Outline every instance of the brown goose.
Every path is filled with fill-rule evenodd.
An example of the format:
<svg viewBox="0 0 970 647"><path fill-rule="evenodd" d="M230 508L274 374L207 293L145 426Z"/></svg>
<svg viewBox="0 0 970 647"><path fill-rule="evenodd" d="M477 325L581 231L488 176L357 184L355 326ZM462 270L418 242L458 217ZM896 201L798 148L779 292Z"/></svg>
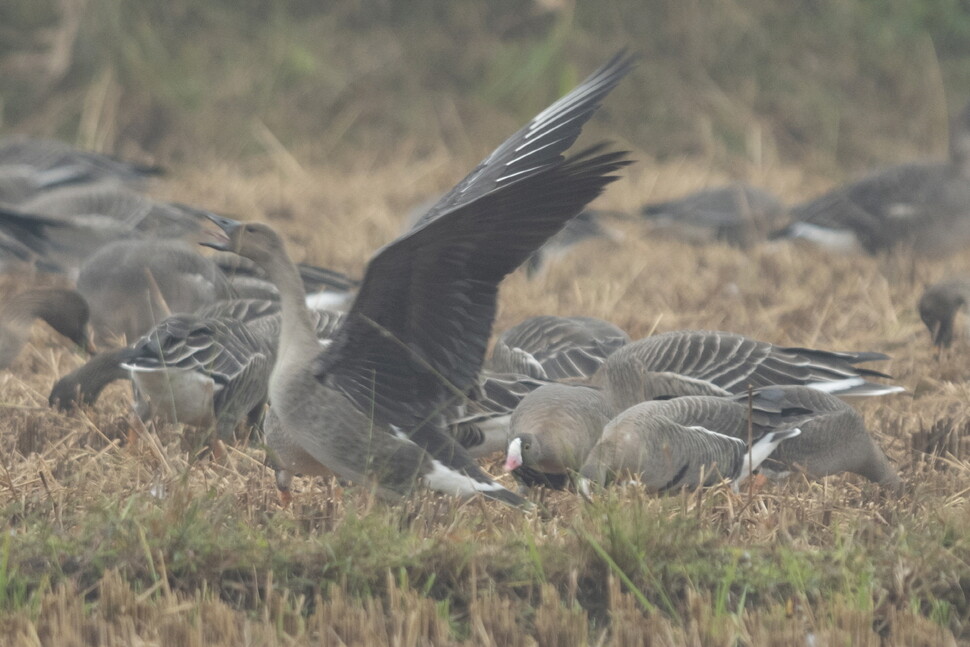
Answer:
<svg viewBox="0 0 970 647"><path fill-rule="evenodd" d="M595 373L610 354L631 341L626 332L611 323L591 317L567 317L544 315L529 318L504 332L496 342L486 366L489 370L500 373L517 373L538 379L551 380L590 376Z"/></svg>
<svg viewBox="0 0 970 647"><path fill-rule="evenodd" d="M867 396L900 392L903 388L870 382L868 378L889 376L873 370L856 367L857 363L889 359L885 354L870 352L834 352L795 347L781 347L733 333L712 331L676 331L657 335L628 344L609 356L591 382L607 391L613 410L620 411L644 401L687 395L725 395L744 392L749 388L784 384L803 385L845 396Z"/></svg>
<svg viewBox="0 0 970 647"><path fill-rule="evenodd" d="M31 327L36 318L42 319L55 330L88 352L93 348L88 327L89 311L88 304L76 291L64 289L33 289L6 298L0 306L0 369L5 369L12 364L29 338Z"/></svg>
<svg viewBox="0 0 970 647"><path fill-rule="evenodd" d="M359 293L331 345L321 354L308 323L303 287L279 237L268 226L210 217L225 233L225 239L210 246L236 252L259 263L280 291L283 319L278 358L270 382L270 395L283 432L274 451L279 456L300 452L347 480L374 484L379 494L393 498L410 493L418 482L445 493L468 496L478 493L516 505L525 501L491 479L447 433L440 412L471 389L479 373L495 313L498 283L614 180L616 171L627 163L622 154L588 151L565 161L562 156L606 95L630 69L633 61L622 53L508 139L417 222L411 230L380 250L369 262Z"/></svg>
<svg viewBox="0 0 970 647"><path fill-rule="evenodd" d="M228 280L215 264L187 244L175 241L125 240L105 245L85 262L78 277L77 288L91 306L93 327L98 345L117 345L116 339L123 337L130 343L145 334L171 314L194 312L207 305L233 297L234 293Z"/></svg>
<svg viewBox="0 0 970 647"><path fill-rule="evenodd" d="M622 478L637 478L649 491L658 492L712 485L725 477L736 484L750 474L783 443L801 434L800 429L781 419L779 428L755 424L751 448L741 437L746 435L748 424L748 410L743 404L723 398L708 396L688 396L668 401L644 402L624 411L606 425L599 440L590 452L580 471L583 480L603 486ZM580 489L588 493L588 486L581 482Z"/></svg>
<svg viewBox="0 0 970 647"><path fill-rule="evenodd" d="M953 340L956 315L960 310L965 309L970 297L970 277L958 277L939 282L926 288L919 301L918 307L921 318L928 329L936 346L943 347L949 347Z"/></svg>

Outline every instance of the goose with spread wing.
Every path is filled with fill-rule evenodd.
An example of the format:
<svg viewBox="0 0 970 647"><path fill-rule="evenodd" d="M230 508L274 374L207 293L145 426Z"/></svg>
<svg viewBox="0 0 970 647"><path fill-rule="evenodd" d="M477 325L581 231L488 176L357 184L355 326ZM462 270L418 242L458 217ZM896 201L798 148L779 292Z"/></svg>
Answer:
<svg viewBox="0 0 970 647"><path fill-rule="evenodd" d="M266 225L211 217L225 234L208 245L238 253L260 264L280 290L283 321L277 360L270 380L270 398L282 432L271 449L279 456L302 456L345 479L374 485L376 493L393 499L410 493L419 483L452 495L469 496L477 493L515 505L525 501L493 480L447 432L442 412L474 386L482 365L495 312L499 282L617 178L616 172L628 163L624 153L608 153L597 147L564 160L562 153L572 145L602 100L631 68L634 60L622 52L507 140L423 216L412 229L377 252L368 265L357 296L331 345L321 353L309 323L302 282L278 235Z"/></svg>

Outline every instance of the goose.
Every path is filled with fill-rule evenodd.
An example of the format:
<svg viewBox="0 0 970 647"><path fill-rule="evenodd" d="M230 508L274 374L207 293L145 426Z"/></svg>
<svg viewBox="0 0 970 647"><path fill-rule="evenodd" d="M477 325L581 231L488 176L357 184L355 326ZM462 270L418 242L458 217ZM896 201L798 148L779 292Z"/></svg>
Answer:
<svg viewBox="0 0 970 647"><path fill-rule="evenodd" d="M590 382L606 391L614 410L620 411L643 401L688 395L725 395L744 392L750 387L791 384L800 384L844 396L872 396L901 392L901 387L870 382L868 378L889 378L885 373L855 366L859 363L889 359L885 354L873 352L836 352L794 347L782 347L748 338L736 333L717 331L674 331L653 336L627 344L610 355Z"/></svg>
<svg viewBox="0 0 970 647"><path fill-rule="evenodd" d="M235 299L211 304L190 315L175 316L174 321L164 320L151 332L127 347L103 352L56 382L49 396L50 406L69 411L80 404L93 405L106 386L117 380L130 380L137 371L154 374L136 379L136 410L146 421L155 416L165 421L187 423L200 419L204 426L221 417L225 419L223 435L239 421L232 412L223 412L223 401L235 401L238 379L248 390L265 390L266 386L252 386L258 381L267 382L269 375L264 364L255 369L246 368L261 360L256 355L268 353L271 364L276 352L280 321L279 302L253 299ZM313 322L318 337L324 344L339 324L342 316L340 312L313 311ZM228 389L219 399L199 398L197 393L186 385L201 384L203 390L215 392L216 388ZM225 378L234 364L236 372L235 377ZM163 403L163 409L153 408L152 402ZM238 330L242 324L248 331Z"/></svg>
<svg viewBox="0 0 970 647"><path fill-rule="evenodd" d="M205 211L181 204L157 202L122 187L102 184L66 186L48 191L13 207L0 206L0 231L42 252L42 261L74 280L81 264L101 247L115 241L131 239L175 239L194 243L199 242L203 227Z"/></svg>
<svg viewBox="0 0 970 647"><path fill-rule="evenodd" d="M164 422L179 423L202 428L215 428L218 439L231 439L239 422L246 419L252 427L260 420L266 400L268 379L273 360L273 353L267 342L252 332L246 324L231 318L200 317L194 314L178 314L167 318L133 345L130 353L121 364L130 374L139 395L136 409L142 419L158 419Z"/></svg>
<svg viewBox="0 0 970 647"><path fill-rule="evenodd" d="M706 242L713 240L722 241L738 247L747 247L757 240L765 237L786 211L779 198L767 191L747 184L738 182L725 186L705 189L674 200L644 205L640 214L660 230L670 230L691 241Z"/></svg>
<svg viewBox="0 0 970 647"><path fill-rule="evenodd" d="M525 396L515 409L510 420L510 437L504 469L512 474L524 487L539 486L562 489L568 485L571 474L579 472L589 453L601 436L603 429L613 416L610 406L599 389L578 385L552 383L541 386Z"/></svg>
<svg viewBox="0 0 970 647"><path fill-rule="evenodd" d="M845 472L856 473L884 486L899 488L899 479L885 455L867 431L860 415L838 397L813 388L801 386L766 386L738 395L680 397L664 401L685 420L693 416L709 429L746 440L749 409L754 423L762 428L797 425L803 432L800 437L784 444L774 452L765 466L777 476L799 469L814 477ZM510 439L505 467L525 486L541 485L559 489L568 486L570 473L579 471L592 447L601 437L605 423L623 411L614 409L604 392L584 386L565 384L552 384L538 388L523 398L511 419ZM707 421L706 403L717 397L740 404L744 410L744 425L738 426L735 416Z"/></svg>
<svg viewBox="0 0 970 647"><path fill-rule="evenodd" d="M589 483L603 486L622 478L634 477L651 492L661 493L681 489L712 485L724 478L731 480L734 487L755 470L785 441L789 441L803 433L799 427L755 428L751 447L742 439L748 427L748 410L743 404L714 396L687 396L668 401L643 402L624 411L608 423L580 469L580 491L589 494Z"/></svg>
<svg viewBox="0 0 970 647"><path fill-rule="evenodd" d="M734 396L734 401L751 410L754 425L796 424L803 432L800 436L782 444L761 467L768 476L781 477L792 471L801 471L814 478L845 472L854 473L893 491L901 491L902 483L898 474L883 451L868 431L860 413L836 396L814 389L796 386L776 386L757 389L749 396L745 394ZM742 430L741 437L746 437L746 430Z"/></svg>
<svg viewBox="0 0 970 647"><path fill-rule="evenodd" d="M585 210L566 223L564 227L530 256L525 265L527 277L531 279L538 277L545 267L550 263L566 255L574 246L587 240L598 238L604 239L617 243L623 236L618 232L604 226L600 220L600 212L589 210Z"/></svg>
<svg viewBox="0 0 970 647"><path fill-rule="evenodd" d="M76 291L68 289L31 289L6 298L0 306L0 369L6 369L14 362L30 335L30 329L35 319L41 319L57 332L64 336L87 352L91 351L93 347L88 326L89 312L88 304Z"/></svg>
<svg viewBox="0 0 970 647"><path fill-rule="evenodd" d="M945 348L951 346L954 335L954 326L957 312L965 308L970 297L970 277L956 277L939 282L928 287L921 296L918 305L920 317L930 332L934 345Z"/></svg>
<svg viewBox="0 0 970 647"><path fill-rule="evenodd" d="M130 342L139 338L170 314L195 312L202 307L234 296L230 282L214 263L197 252L193 247L179 241L125 240L106 244L83 264L78 277L77 288L91 306L92 314L91 322L99 345L113 345L112 340L122 337Z"/></svg>
<svg viewBox="0 0 970 647"><path fill-rule="evenodd" d="M17 165L28 166L39 171L71 168L83 171L90 179L111 179L129 184L137 185L152 177L164 173L160 166L142 164L121 160L110 155L77 149L64 142L48 139L34 138L21 135L13 135L0 140L0 165Z"/></svg>
<svg viewBox="0 0 970 647"><path fill-rule="evenodd" d="M913 163L900 165L876 172L858 181L836 188L821 196L791 209L792 223L772 234L770 238L802 238L831 249L844 252L860 249L872 255L902 244L910 246L916 254L938 256L962 250L970 240L970 113L969 104L951 124L948 161L935 163Z"/></svg>
<svg viewBox="0 0 970 647"><path fill-rule="evenodd" d="M597 371L605 359L617 349L630 342L629 334L613 324L596 318L576 316L570 317L543 315L526 319L503 333L498 339L486 364L486 368L494 372L517 373L544 380L560 380L568 378L588 377Z"/></svg>
<svg viewBox="0 0 970 647"><path fill-rule="evenodd" d="M550 383L545 380L515 373L497 373L483 368L476 384L467 395L467 399L461 401L451 409L444 411L450 435L476 459L505 449L508 443L510 418L522 399L534 390Z"/></svg>
<svg viewBox="0 0 970 647"><path fill-rule="evenodd" d="M14 205L52 188L65 185L89 181L93 177L85 168L77 166L61 166L48 169L39 169L33 166L24 164L0 164L0 203L8 205Z"/></svg>
<svg viewBox="0 0 970 647"><path fill-rule="evenodd" d="M261 265L280 291L282 310L280 349L270 381L270 396L283 433L270 448L279 456L301 452L345 480L372 484L380 496L393 499L410 494L419 483L454 496L482 495L517 506L526 501L503 487L482 470L446 430L440 412L472 387L481 367L495 311L499 282L617 178L615 172L627 164L624 153L603 153L599 146L564 160L562 153L571 146L601 101L632 67L633 59L621 53L509 138L417 221L413 228L378 251L368 264L360 290L331 344L321 353L308 323L303 284L279 237L269 226L210 216L222 233L206 245L245 256Z"/></svg>

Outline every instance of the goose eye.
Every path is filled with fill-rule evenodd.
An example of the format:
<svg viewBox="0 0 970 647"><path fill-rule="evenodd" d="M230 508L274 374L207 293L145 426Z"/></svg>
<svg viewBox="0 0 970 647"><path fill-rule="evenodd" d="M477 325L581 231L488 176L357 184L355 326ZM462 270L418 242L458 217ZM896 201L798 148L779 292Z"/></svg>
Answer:
<svg viewBox="0 0 970 647"><path fill-rule="evenodd" d="M525 442L524 444L523 442L522 449L525 450L529 450L531 446L531 443L527 442Z"/></svg>

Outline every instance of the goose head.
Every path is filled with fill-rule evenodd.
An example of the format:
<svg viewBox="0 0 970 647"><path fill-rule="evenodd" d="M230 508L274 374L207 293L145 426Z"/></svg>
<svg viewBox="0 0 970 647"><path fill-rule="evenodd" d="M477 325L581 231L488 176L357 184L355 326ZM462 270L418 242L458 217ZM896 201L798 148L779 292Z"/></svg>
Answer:
<svg viewBox="0 0 970 647"><path fill-rule="evenodd" d="M93 345L88 324L90 312L87 302L77 291L68 289L35 289L17 295L11 299L6 309L7 318L33 319L38 318L43 320L52 328L88 352L92 351Z"/></svg>
<svg viewBox="0 0 970 647"><path fill-rule="evenodd" d="M265 224L254 222L241 222L211 214L206 214L207 218L218 226L219 230L212 233L215 239L202 242L201 244L221 251L229 251L250 259L264 267L285 253L283 241L275 231Z"/></svg>
<svg viewBox="0 0 970 647"><path fill-rule="evenodd" d="M93 352L94 346L88 324L90 313L88 305L84 298L76 291L64 289L41 290L42 294L36 303L35 314L46 322L56 331L78 345L86 352Z"/></svg>
<svg viewBox="0 0 970 647"><path fill-rule="evenodd" d="M512 471L524 465L527 467L536 466L542 459L542 446L538 437L533 434L525 433L517 435L510 441L507 452L507 457L504 466L504 470L508 472Z"/></svg>
<svg viewBox="0 0 970 647"><path fill-rule="evenodd" d="M945 348L950 346L953 340L954 326L957 311L966 304L964 295L956 291L948 290L928 290L922 296L918 305L920 316L932 336L934 345Z"/></svg>

